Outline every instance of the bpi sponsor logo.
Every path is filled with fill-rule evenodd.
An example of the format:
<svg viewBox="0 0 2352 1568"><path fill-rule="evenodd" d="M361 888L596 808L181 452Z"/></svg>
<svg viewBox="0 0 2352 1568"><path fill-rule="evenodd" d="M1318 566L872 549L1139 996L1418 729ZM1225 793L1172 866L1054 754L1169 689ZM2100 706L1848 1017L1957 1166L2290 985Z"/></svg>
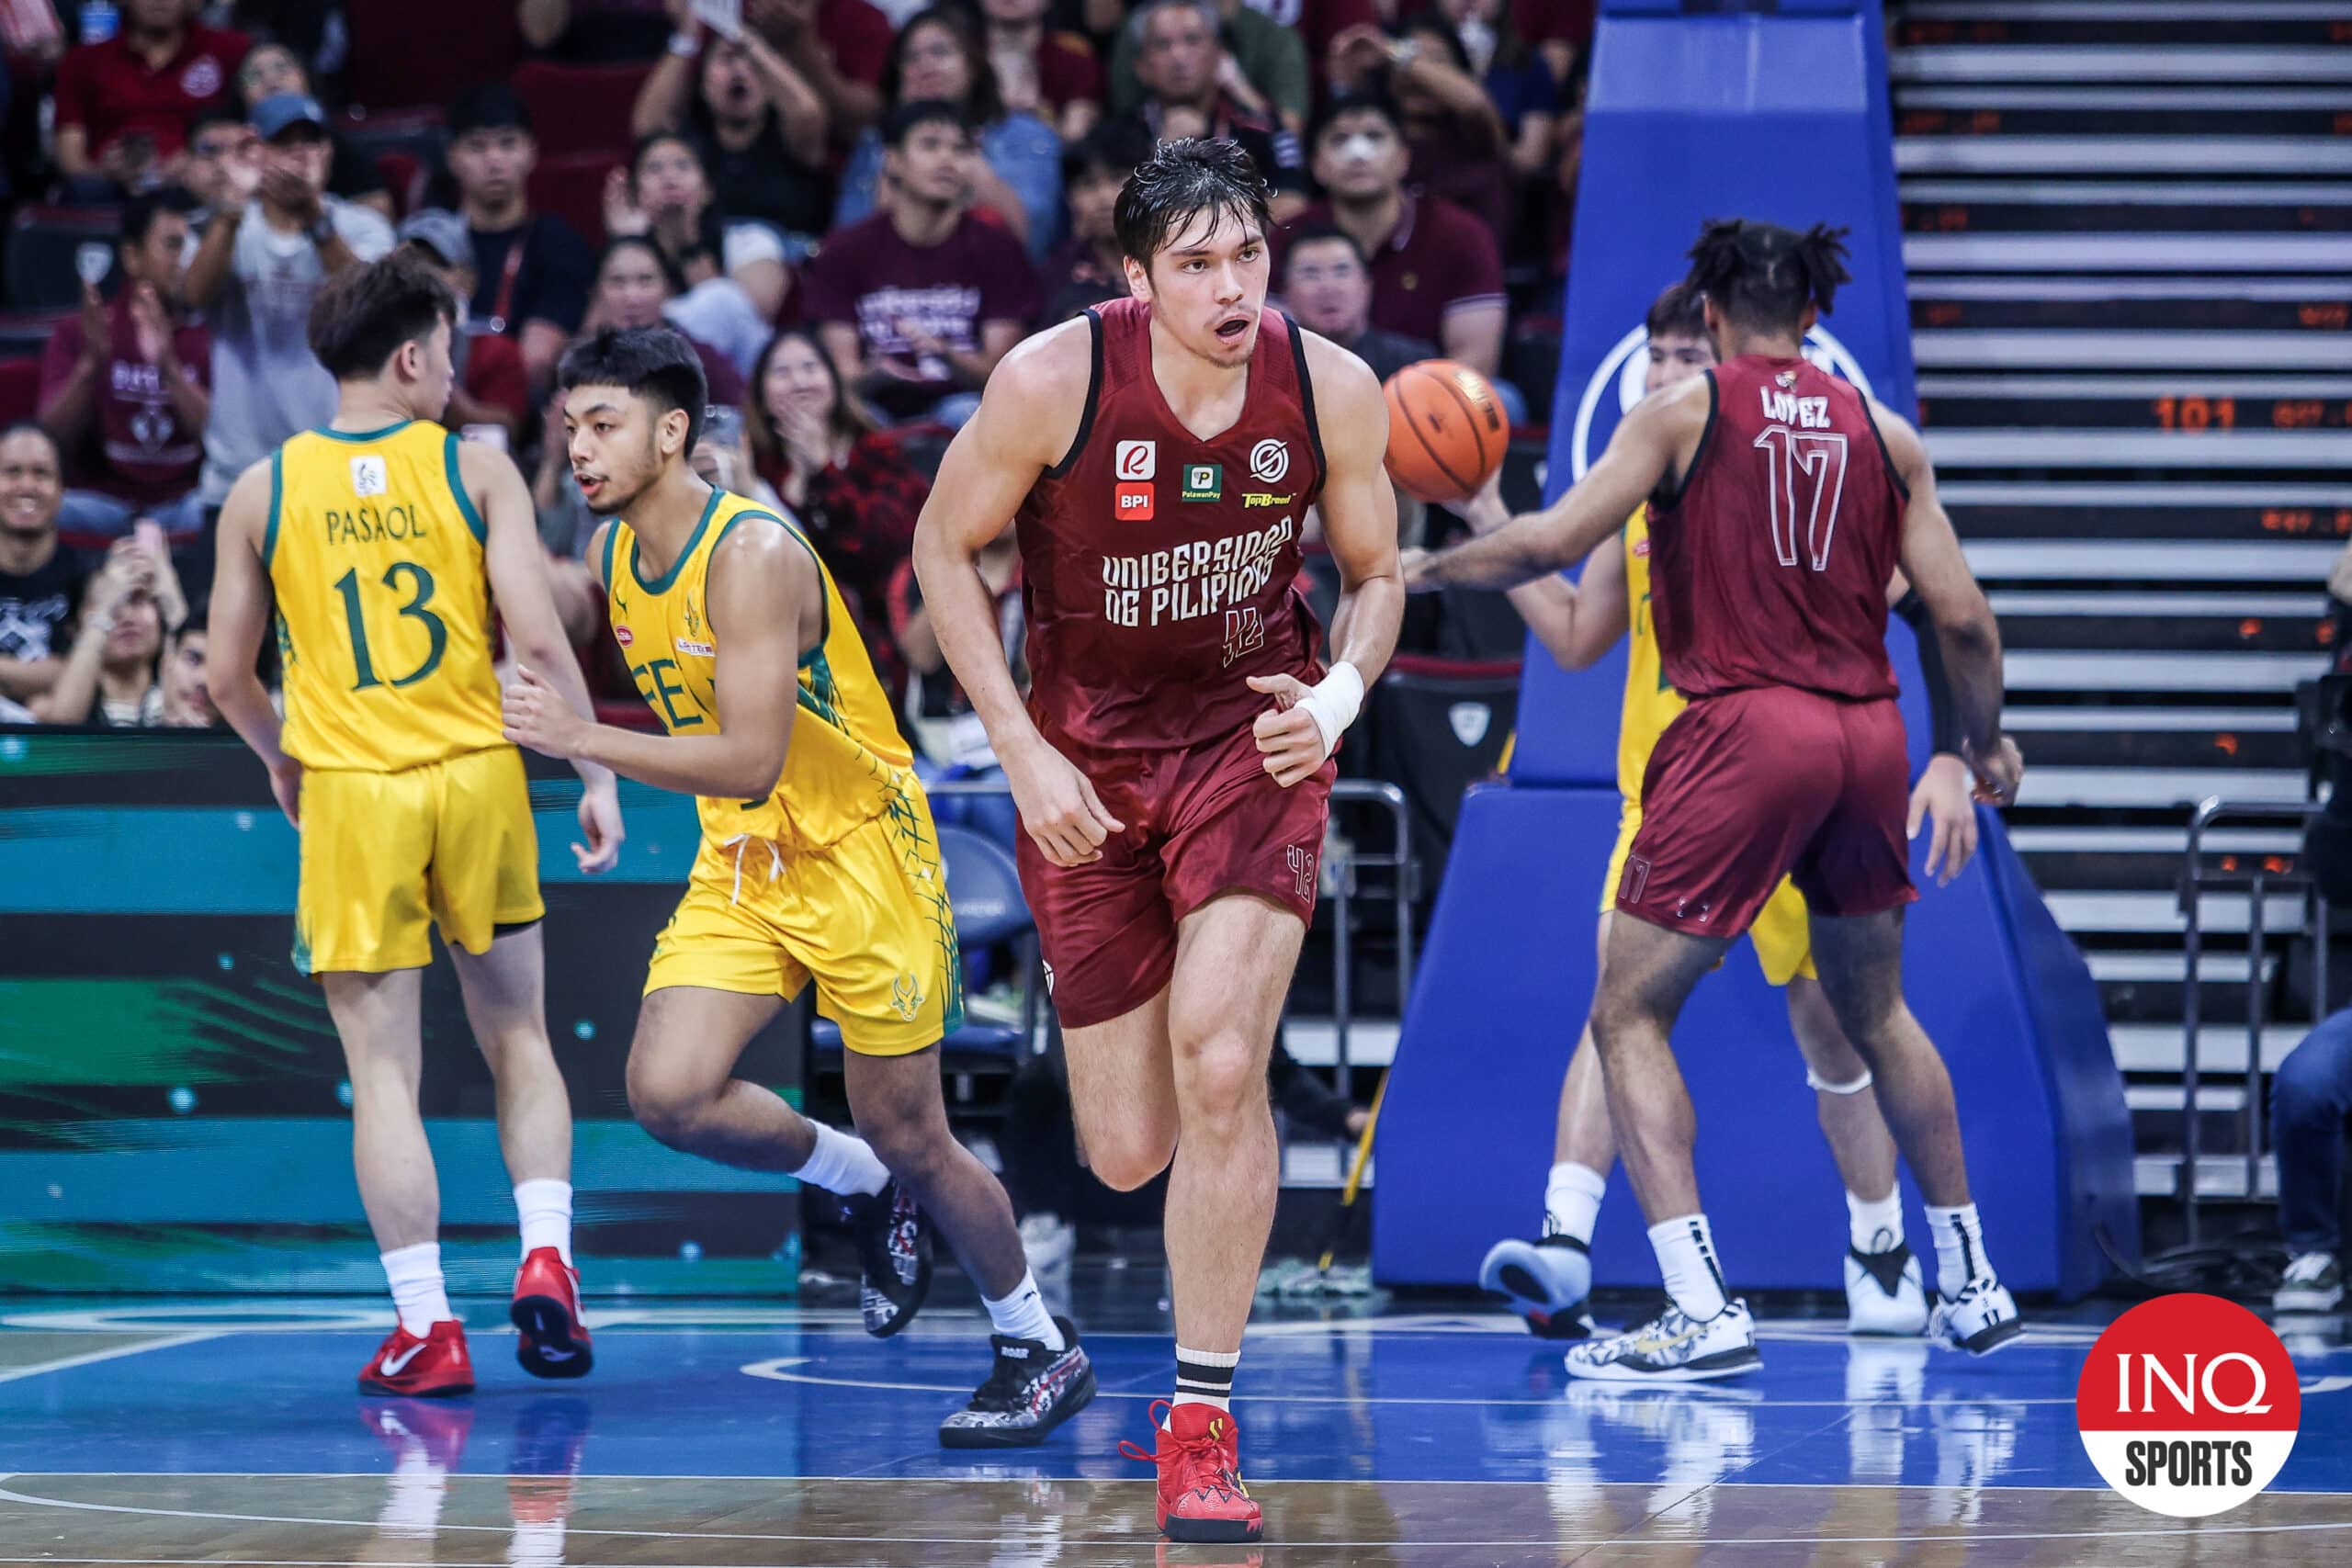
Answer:
<svg viewBox="0 0 2352 1568"><path fill-rule="evenodd" d="M1577 405L1571 446L1572 479L1580 479L1605 446L1619 419L1642 400L1647 368L1647 333L1638 324L1613 345L1589 378ZM1867 395L1872 390L1867 376L1850 352L1826 329L1817 326L1806 334L1804 344L1805 357L1822 369L1847 380Z"/></svg>
<svg viewBox="0 0 2352 1568"><path fill-rule="evenodd" d="M1125 483L1117 486L1114 494L1115 515L1122 520L1148 521L1153 519L1155 509L1155 487L1149 483Z"/></svg>
<svg viewBox="0 0 2352 1568"><path fill-rule="evenodd" d="M1114 475L1119 481L1148 481L1156 478L1156 440L1124 440L1117 442L1114 452Z"/></svg>
<svg viewBox="0 0 2352 1568"><path fill-rule="evenodd" d="M2240 1506L2271 1483L2293 1449L2300 1419L2300 1392L2295 1368L2278 1337L2248 1310L2215 1296L2180 1292L2143 1303L2124 1314L2099 1337L2079 1375L2076 1400L2078 1427L2086 1450L2103 1478L2121 1495L2153 1511L2175 1517L2205 1517Z"/></svg>

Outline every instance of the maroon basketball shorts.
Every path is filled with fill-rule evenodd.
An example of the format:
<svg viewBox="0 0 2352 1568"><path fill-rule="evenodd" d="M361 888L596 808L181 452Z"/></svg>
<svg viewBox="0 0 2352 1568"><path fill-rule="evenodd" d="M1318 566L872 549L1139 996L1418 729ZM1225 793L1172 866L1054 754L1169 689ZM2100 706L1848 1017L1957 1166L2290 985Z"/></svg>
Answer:
<svg viewBox="0 0 2352 1568"><path fill-rule="evenodd" d="M1125 827L1103 843L1102 859L1071 868L1051 864L1025 831L1016 842L1021 878L1040 934L1056 1008L1066 1029L1108 1022L1149 1001L1170 980L1180 921L1215 897L1232 891L1253 893L1311 921L1334 763L1285 790L1265 772L1251 732L1246 728L1223 743L1174 750L1062 751L1087 774L1110 814Z"/></svg>
<svg viewBox="0 0 2352 1568"><path fill-rule="evenodd" d="M1747 930L1783 875L1790 875L1816 918L1880 914L1917 897L1907 873L1908 763L1904 727L1894 700L1844 701L1790 688L1762 688L1693 701L1667 728L1653 752L1643 784L1643 818L1616 893L1616 909L1655 925L1694 935L1736 938Z"/></svg>

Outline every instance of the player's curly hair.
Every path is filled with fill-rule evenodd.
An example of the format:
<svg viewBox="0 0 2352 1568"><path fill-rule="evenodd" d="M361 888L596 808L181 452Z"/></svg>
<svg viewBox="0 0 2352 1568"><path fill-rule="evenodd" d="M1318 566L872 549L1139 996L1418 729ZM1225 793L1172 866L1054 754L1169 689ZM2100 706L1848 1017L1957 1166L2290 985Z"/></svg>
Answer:
<svg viewBox="0 0 2352 1568"><path fill-rule="evenodd" d="M1736 325L1755 332L1794 333L1808 305L1829 313L1837 288L1852 278L1846 266L1848 229L1817 224L1803 233L1772 224L1736 219L1708 220L1689 254L1691 266L1685 284L1712 301Z"/></svg>
<svg viewBox="0 0 2352 1568"><path fill-rule="evenodd" d="M1267 182L1250 154L1230 138L1185 138L1159 144L1136 168L1117 199L1114 215L1114 232L1124 254L1147 266L1159 251L1186 233L1196 216L1226 212L1266 233L1272 227Z"/></svg>

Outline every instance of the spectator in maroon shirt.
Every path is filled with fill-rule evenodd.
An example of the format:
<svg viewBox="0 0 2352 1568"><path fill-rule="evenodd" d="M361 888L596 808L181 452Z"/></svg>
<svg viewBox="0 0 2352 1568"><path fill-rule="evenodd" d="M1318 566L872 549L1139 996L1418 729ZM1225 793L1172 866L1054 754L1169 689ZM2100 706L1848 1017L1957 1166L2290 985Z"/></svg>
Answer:
<svg viewBox="0 0 2352 1568"><path fill-rule="evenodd" d="M880 672L895 692L902 686L907 671L889 627L888 590L894 573L910 557L915 525L931 486L901 451L845 393L838 368L805 328L779 333L759 360L744 417L755 470L789 507L837 582Z"/></svg>
<svg viewBox="0 0 2352 1568"><path fill-rule="evenodd" d="M1071 238L1047 265L1043 280L1044 309L1037 319L1039 331L1069 319L1094 304L1127 297L1130 291L1114 220L1116 201L1136 166L1148 156L1151 145L1141 131L1126 120L1105 124L1065 152L1063 179Z"/></svg>
<svg viewBox="0 0 2352 1568"><path fill-rule="evenodd" d="M804 283L806 310L831 357L854 392L893 418L929 417L957 425L977 407L978 389L996 363L1017 343L1035 311L1036 277L1018 241L972 215L966 205L974 150L971 130L956 106L933 100L894 109L888 126L884 208L874 216L835 233L811 265Z"/></svg>
<svg viewBox="0 0 2352 1568"><path fill-rule="evenodd" d="M1341 92L1382 92L1396 105L1403 122L1409 158L1407 178L1415 188L1460 207L1498 234L1504 231L1510 212L1511 175L1501 118L1471 68L1466 52L1452 24L1440 13L1427 13L1406 25L1393 40L1374 28L1359 28L1340 41L1333 52L1334 86Z"/></svg>
<svg viewBox="0 0 2352 1568"><path fill-rule="evenodd" d="M1306 209L1292 231L1328 222L1349 233L1370 257L1374 291L1371 321L1383 329L1436 344L1446 356L1493 378L1498 365L1507 321L1499 253L1493 234L1462 209L1440 198L1418 196L1404 186L1407 153L1401 121L1394 106L1379 96L1351 94L1329 104L1314 137L1314 169L1328 198Z"/></svg>
<svg viewBox="0 0 2352 1568"><path fill-rule="evenodd" d="M986 46L1006 110L1035 114L1053 125L1065 142L1079 141L1102 119L1104 102L1103 73L1091 46L1082 35L1046 27L1047 0L980 0L986 26Z"/></svg>
<svg viewBox="0 0 2352 1568"><path fill-rule="evenodd" d="M124 0L118 36L104 42L74 48L59 63L55 85L55 154L67 202L108 203L119 200L126 190L159 186L175 174L190 118L199 107L232 101L234 73L250 44L244 34L193 25L197 0Z"/></svg>
<svg viewBox="0 0 2352 1568"><path fill-rule="evenodd" d="M83 310L61 322L42 355L39 419L65 457L69 480L58 525L69 533L112 538L126 535L139 516L152 516L175 536L196 534L203 519L197 499L204 428L209 413L210 339L205 328L188 321L181 304L182 263L188 234L187 192L133 197L124 209L116 260L121 284L112 302L102 302L95 287L85 283Z"/></svg>
<svg viewBox="0 0 2352 1568"><path fill-rule="evenodd" d="M865 0L742 0L742 20L778 51L823 102L835 145L846 146L880 117L886 101L879 86L891 51L895 30L889 18ZM684 28L672 39L673 50L685 49L687 34ZM684 13L684 0L673 0L673 17Z"/></svg>

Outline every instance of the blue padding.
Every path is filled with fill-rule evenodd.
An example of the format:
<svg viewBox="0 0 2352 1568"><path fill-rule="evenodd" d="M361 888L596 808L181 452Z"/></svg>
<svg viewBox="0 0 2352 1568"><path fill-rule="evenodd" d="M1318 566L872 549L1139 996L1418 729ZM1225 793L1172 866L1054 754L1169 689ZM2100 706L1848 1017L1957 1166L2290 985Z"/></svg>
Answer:
<svg viewBox="0 0 2352 1568"><path fill-rule="evenodd" d="M1599 885L1616 826L1613 791L1488 786L1467 796L1379 1123L1374 1229L1375 1274L1385 1283L1467 1285L1494 1239L1536 1233L1553 1147L1557 1087L1591 998ZM1952 1076L1974 1187L1997 1267L2015 1288L2080 1295L2105 1277L2092 1227L2103 1224L2121 1256L2137 1258L2128 1122L2102 1023L2083 963L2048 918L1992 814L1979 813L1984 848L1951 888L1927 890L1906 924L1906 988L1914 1010L1941 1048ZM1739 1288L1840 1289L1846 1210L1779 994L1765 985L1745 943L1691 998L1674 1041L1697 1111L1700 1189L1731 1280ZM1655 1286L1657 1266L1622 1169L1613 1177L1592 1247L1597 1283ZM1924 1252L1928 1234L1906 1177L1910 1235Z"/></svg>
<svg viewBox="0 0 2352 1568"><path fill-rule="evenodd" d="M1022 1031L1014 1026L989 1024L967 1024L941 1041L943 1054L961 1053L1015 1055L1022 1039ZM811 1024L811 1043L820 1052L838 1055L843 1049L839 1024L820 1017Z"/></svg>
<svg viewBox="0 0 2352 1568"><path fill-rule="evenodd" d="M936 829L960 944L968 950L989 946L1025 934L1034 925L1022 891L1016 863L1001 845L969 829L943 824Z"/></svg>

